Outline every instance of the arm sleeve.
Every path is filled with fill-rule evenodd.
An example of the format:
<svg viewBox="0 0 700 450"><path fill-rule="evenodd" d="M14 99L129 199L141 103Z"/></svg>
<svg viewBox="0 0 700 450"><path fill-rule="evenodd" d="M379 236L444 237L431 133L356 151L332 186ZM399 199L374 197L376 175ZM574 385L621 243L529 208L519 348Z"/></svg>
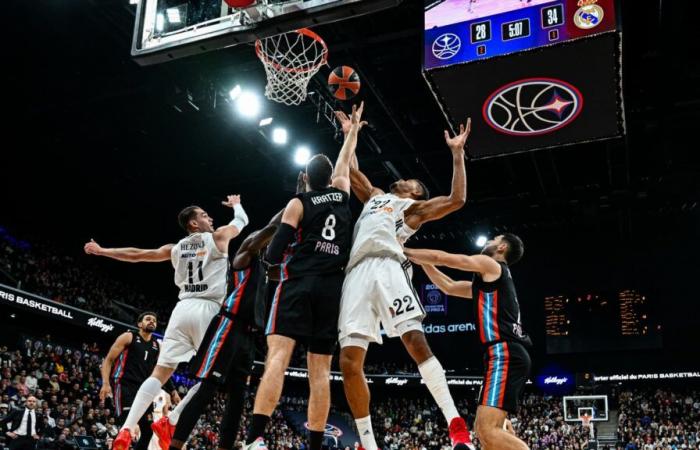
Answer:
<svg viewBox="0 0 700 450"><path fill-rule="evenodd" d="M171 379L168 379L162 388L169 394L174 390L177 388L175 386Z"/></svg>
<svg viewBox="0 0 700 450"><path fill-rule="evenodd" d="M278 229L269 245L265 254L265 258L268 263L273 265L280 264L282 261L284 252L288 245L293 240L296 229L290 225L283 222Z"/></svg>

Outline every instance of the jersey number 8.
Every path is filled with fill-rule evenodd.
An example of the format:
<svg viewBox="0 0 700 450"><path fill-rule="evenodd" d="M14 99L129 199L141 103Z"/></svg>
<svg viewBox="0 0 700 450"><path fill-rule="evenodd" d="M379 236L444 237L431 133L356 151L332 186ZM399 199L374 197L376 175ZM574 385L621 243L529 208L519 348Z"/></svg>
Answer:
<svg viewBox="0 0 700 450"><path fill-rule="evenodd" d="M329 241L333 241L335 238L335 230L334 230L336 223L336 219L334 214L330 214L326 220L321 234L323 238Z"/></svg>

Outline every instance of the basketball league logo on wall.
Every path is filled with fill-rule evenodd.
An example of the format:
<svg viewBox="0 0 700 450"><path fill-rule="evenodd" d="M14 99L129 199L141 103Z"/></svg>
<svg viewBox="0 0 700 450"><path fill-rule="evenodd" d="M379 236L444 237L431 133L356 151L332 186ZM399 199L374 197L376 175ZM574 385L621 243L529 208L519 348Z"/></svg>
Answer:
<svg viewBox="0 0 700 450"><path fill-rule="evenodd" d="M344 434L342 430L338 427L329 423L327 423L325 427L324 434L324 436L327 436L337 438L341 437ZM308 430L310 430L308 423L309 422L304 422L304 427Z"/></svg>
<svg viewBox="0 0 700 450"><path fill-rule="evenodd" d="M602 7L596 4L598 0L579 0L578 4L579 8L574 15L574 22L577 27L581 29L588 30L594 28L600 24L604 16L604 11Z"/></svg>
<svg viewBox="0 0 700 450"><path fill-rule="evenodd" d="M566 126L577 118L583 107L583 97L580 91L572 85L564 81L550 78L532 78L517 81L499 88L488 97L483 106L483 115L486 122L497 131L505 134L517 136L534 136L553 132Z"/></svg>
<svg viewBox="0 0 700 450"><path fill-rule="evenodd" d="M438 290L436 286L428 284L423 287L423 302L426 312L431 313L446 313L446 298L442 295L441 291Z"/></svg>
<svg viewBox="0 0 700 450"><path fill-rule="evenodd" d="M435 57L441 60L446 60L455 56L459 51L461 47L461 39L456 34L450 33L445 33L436 38L432 45L432 52Z"/></svg>

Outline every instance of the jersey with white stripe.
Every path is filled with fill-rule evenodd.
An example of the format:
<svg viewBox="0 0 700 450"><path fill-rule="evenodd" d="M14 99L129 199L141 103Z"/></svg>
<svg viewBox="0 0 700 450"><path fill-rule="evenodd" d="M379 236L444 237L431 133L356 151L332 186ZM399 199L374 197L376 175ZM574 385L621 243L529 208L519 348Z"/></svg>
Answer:
<svg viewBox="0 0 700 450"><path fill-rule="evenodd" d="M405 224L404 213L416 200L408 198L402 198L390 193L376 196L367 201L360 216L355 225L350 260L347 267L348 271L365 257L393 257L401 260L405 259L403 252L403 245L416 231Z"/></svg>
<svg viewBox="0 0 700 450"><path fill-rule="evenodd" d="M212 233L208 232L194 233L179 241L173 248L171 252L171 261L175 271L174 280L180 291L179 300L193 298L214 301L220 304L225 298L227 282L228 256L217 249Z"/></svg>

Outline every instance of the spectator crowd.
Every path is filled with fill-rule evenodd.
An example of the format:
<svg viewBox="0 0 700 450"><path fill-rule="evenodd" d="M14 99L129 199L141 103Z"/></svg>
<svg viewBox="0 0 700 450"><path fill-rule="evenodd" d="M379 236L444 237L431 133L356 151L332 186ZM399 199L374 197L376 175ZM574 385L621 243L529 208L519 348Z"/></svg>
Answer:
<svg viewBox="0 0 700 450"><path fill-rule="evenodd" d="M39 239L30 242L13 237L6 229L0 227L0 282L14 285L26 291L60 303L76 307L130 323L138 316L140 305L147 305L159 315L160 320L164 325L170 312L168 308L169 302L163 299L146 298L143 294L136 292L131 285L105 275L87 264L83 258L68 256L50 244Z"/></svg>
<svg viewBox="0 0 700 450"><path fill-rule="evenodd" d="M48 336L41 339L28 339L17 349L0 348L0 421L13 409L22 407L29 396L37 397L37 414L44 425L36 445L37 449L74 449L76 436L93 436L100 448L108 448L117 432L113 407L109 399L105 402L99 400L101 351L96 344L84 344L78 348L57 344ZM700 395L696 390L677 393L667 389L622 391L611 401L619 404L618 448L625 450L663 450L698 449L700 442ZM373 421L378 443L386 450L445 450L450 448L449 437L440 411L425 391L425 396L410 399L402 397L377 398L373 402ZM588 448L589 431L578 424L564 422L561 398L530 393L526 395L519 413L511 418L516 433L525 440L531 449L580 450ZM307 400L297 396L284 396L268 431L270 449L305 449L305 435L286 419L285 412L307 410ZM215 450L218 442L218 430L224 407L224 398L216 397L198 423L188 445L191 450ZM458 400L459 411L472 423L475 410L474 399ZM241 430L247 429L253 398L248 397ZM351 425L352 419L348 412L333 409ZM244 437L242 430L236 438L240 444ZM187 390L182 384L178 388L183 396ZM4 429L2 434L6 445L9 438Z"/></svg>

